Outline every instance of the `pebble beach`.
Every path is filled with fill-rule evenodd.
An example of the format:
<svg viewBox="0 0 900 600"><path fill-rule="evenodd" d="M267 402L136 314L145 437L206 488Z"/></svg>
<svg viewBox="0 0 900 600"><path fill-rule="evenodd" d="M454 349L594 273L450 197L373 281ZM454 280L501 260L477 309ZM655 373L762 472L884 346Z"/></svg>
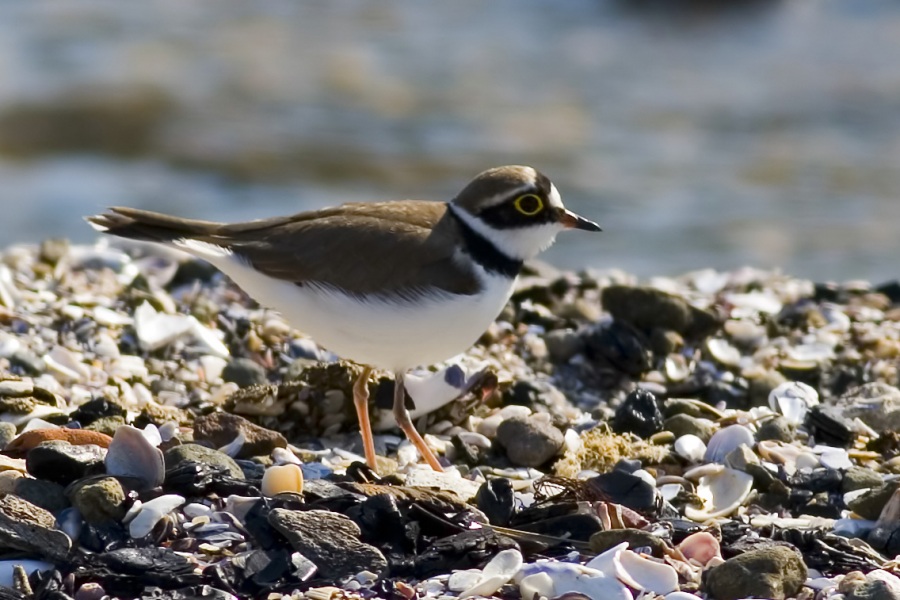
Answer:
<svg viewBox="0 0 900 600"><path fill-rule="evenodd" d="M666 599L670 600L759 598L848 599L900 597L897 557L900 552L900 388L900 283L820 283L748 268L726 273L708 270L641 280L622 272L564 272L544 264L529 264L508 307L469 352L445 363L415 372L407 379L415 423L446 469L434 473L394 427L390 415L393 382L384 374L370 385L378 455L377 473L365 465L350 390L360 367L341 361L272 312L259 307L216 270L184 255L103 240L86 246L56 240L0 250L0 598L344 599L351 598Z"/></svg>

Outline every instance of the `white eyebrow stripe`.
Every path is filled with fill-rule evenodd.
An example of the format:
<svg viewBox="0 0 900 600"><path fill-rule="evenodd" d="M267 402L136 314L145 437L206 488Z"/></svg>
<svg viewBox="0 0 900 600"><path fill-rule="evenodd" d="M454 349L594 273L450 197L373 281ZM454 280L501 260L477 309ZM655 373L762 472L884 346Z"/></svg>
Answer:
<svg viewBox="0 0 900 600"><path fill-rule="evenodd" d="M488 198L484 203L484 208L490 208L498 205L525 192L535 192L534 184L523 184L523 185L513 189L509 189L501 193L496 194Z"/></svg>

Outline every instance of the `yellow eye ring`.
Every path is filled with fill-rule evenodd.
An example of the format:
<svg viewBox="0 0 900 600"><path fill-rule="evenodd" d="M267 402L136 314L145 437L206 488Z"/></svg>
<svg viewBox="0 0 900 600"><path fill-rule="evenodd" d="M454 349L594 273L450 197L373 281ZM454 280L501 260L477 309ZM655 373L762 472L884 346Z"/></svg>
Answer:
<svg viewBox="0 0 900 600"><path fill-rule="evenodd" d="M516 198L514 201L514 206L518 212L526 216L533 216L544 210L544 202L540 197L534 194L526 194Z"/></svg>

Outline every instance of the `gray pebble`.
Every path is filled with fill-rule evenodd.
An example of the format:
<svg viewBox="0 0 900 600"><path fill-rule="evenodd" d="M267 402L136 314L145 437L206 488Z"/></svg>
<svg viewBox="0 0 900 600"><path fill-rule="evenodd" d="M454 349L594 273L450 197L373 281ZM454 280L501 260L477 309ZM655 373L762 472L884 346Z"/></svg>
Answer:
<svg viewBox="0 0 900 600"><path fill-rule="evenodd" d="M544 418L536 415L526 417L513 417L502 422L498 427L496 439L506 450L507 457L514 465L529 467L538 467L557 455L563 444L564 438L562 432Z"/></svg>
<svg viewBox="0 0 900 600"><path fill-rule="evenodd" d="M378 574L386 570L388 565L387 560L378 549L359 540L361 530L351 519L341 514L320 510L299 511L283 509L273 509L268 516L269 523L286 538L295 550L316 564L319 576L328 579L344 580L362 571L368 571Z"/></svg>

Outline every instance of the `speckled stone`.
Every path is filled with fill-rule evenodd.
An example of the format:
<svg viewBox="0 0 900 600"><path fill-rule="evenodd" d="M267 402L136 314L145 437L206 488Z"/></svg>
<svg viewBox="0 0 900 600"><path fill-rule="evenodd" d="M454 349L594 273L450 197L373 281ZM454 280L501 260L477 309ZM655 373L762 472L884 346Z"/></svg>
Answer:
<svg viewBox="0 0 900 600"><path fill-rule="evenodd" d="M164 453L165 465L167 470L184 461L191 461L203 464L223 466L228 469L230 476L239 479L244 479L243 472L238 464L230 457L222 452L197 444L184 444L170 448Z"/></svg>
<svg viewBox="0 0 900 600"><path fill-rule="evenodd" d="M126 495L122 485L115 477L103 477L102 478L90 479L77 483L69 492L72 503L79 511L87 522L94 524L99 524L109 521L120 521L125 516L126 510L125 502Z"/></svg>

